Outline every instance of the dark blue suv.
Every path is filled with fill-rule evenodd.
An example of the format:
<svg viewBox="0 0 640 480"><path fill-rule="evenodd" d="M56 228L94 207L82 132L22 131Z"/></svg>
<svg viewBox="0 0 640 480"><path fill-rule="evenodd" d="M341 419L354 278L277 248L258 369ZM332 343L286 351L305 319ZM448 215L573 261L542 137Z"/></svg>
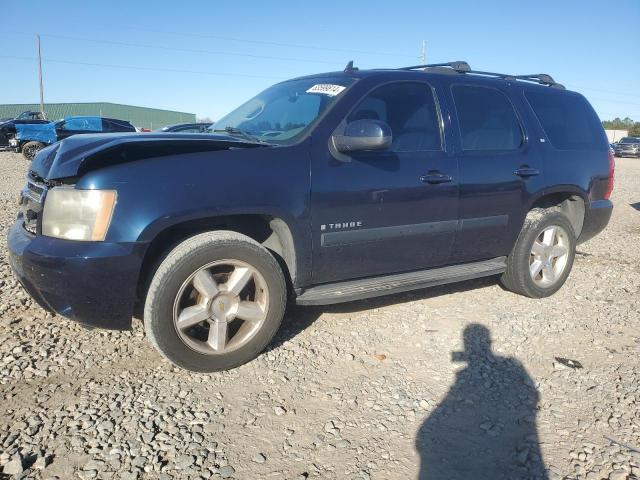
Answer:
<svg viewBox="0 0 640 480"><path fill-rule="evenodd" d="M171 362L189 370L208 371L233 368L259 355L279 328L288 298L302 305L331 304L497 274L506 288L534 299L551 295L565 283L573 263L576 244L589 239L605 228L612 212L613 158L597 115L584 97L563 88L547 75L516 76L472 71L465 61L392 70L359 71L350 64L344 71L298 78L272 86L215 123L209 134L96 134L69 137L38 152L22 193L19 216L9 235L10 261L23 286L44 308L87 325L116 329L130 329L133 314L141 313L150 342Z"/></svg>

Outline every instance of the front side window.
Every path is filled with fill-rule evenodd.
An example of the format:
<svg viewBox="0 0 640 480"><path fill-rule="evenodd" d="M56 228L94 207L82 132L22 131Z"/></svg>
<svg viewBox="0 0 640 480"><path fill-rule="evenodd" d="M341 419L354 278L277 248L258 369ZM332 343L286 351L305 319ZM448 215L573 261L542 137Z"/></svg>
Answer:
<svg viewBox="0 0 640 480"><path fill-rule="evenodd" d="M452 90L459 126L463 151L501 151L518 149L523 144L523 133L517 116L511 103L504 93L492 88L462 85L455 85Z"/></svg>
<svg viewBox="0 0 640 480"><path fill-rule="evenodd" d="M364 119L380 120L388 124L392 132L393 143L390 150L396 152L441 150L442 146L440 124L438 112L432 89L426 83L400 82L382 86L369 93L348 116L347 123Z"/></svg>
<svg viewBox="0 0 640 480"><path fill-rule="evenodd" d="M348 77L315 77L307 79L294 80L274 85L250 100L216 122L209 130L216 132L226 132L233 133L234 130L253 136L260 140L272 143L291 143L301 137L304 133L336 100L355 80Z"/></svg>

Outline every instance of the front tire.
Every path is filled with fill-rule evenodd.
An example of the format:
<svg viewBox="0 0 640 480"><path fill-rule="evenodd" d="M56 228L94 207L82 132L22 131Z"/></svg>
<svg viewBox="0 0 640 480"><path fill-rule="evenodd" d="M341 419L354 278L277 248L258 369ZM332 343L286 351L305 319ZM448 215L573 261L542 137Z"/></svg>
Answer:
<svg viewBox="0 0 640 480"><path fill-rule="evenodd" d="M158 268L151 282L145 303L144 322L147 336L156 349L173 364L191 371L210 372L235 368L255 358L270 342L280 326L286 305L286 284L281 268L274 257L261 245L245 235L229 231L217 231L197 235L186 240L171 251Z"/></svg>
<svg viewBox="0 0 640 480"><path fill-rule="evenodd" d="M46 146L43 143L35 141L31 141L24 144L21 149L23 155L27 160L32 161L40 150Z"/></svg>
<svg viewBox="0 0 640 480"><path fill-rule="evenodd" d="M569 275L574 261L576 244L576 236L569 219L559 211L550 209L533 209L527 215L522 229L511 254L507 260L507 268L501 279L502 284L509 290L533 298L542 298L552 295L562 287Z"/></svg>

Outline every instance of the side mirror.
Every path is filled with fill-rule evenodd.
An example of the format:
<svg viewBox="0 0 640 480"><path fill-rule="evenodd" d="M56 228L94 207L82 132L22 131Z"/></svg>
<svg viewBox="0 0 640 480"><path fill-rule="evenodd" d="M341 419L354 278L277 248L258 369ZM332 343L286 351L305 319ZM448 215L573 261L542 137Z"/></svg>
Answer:
<svg viewBox="0 0 640 480"><path fill-rule="evenodd" d="M392 133L390 127L384 122L378 120L366 119L357 120L346 125L341 133L335 133L332 137L334 145L337 151L343 153L362 151L383 150L389 148L392 143Z"/></svg>

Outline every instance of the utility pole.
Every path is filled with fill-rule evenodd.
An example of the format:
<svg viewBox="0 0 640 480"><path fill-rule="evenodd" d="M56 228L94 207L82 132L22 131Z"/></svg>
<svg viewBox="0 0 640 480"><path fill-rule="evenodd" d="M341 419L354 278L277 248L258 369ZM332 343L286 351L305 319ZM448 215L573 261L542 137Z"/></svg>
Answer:
<svg viewBox="0 0 640 480"><path fill-rule="evenodd" d="M38 33L37 38L37 56L39 77L40 97L40 111L43 117L46 118L44 110L44 104L43 81L42 71L41 52L41 43L40 36Z"/></svg>
<svg viewBox="0 0 640 480"><path fill-rule="evenodd" d="M421 49L420 58L421 64L424 65L426 64L426 42L427 41L423 40Z"/></svg>

